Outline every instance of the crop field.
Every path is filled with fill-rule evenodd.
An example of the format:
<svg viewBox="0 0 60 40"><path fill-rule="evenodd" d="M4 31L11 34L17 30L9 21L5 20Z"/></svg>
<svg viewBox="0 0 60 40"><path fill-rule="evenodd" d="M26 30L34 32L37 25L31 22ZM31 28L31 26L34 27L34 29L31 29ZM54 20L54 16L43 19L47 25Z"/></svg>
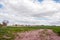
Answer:
<svg viewBox="0 0 60 40"><path fill-rule="evenodd" d="M60 36L60 26L33 26L35 27L32 26L28 27L30 26L24 27L13 27L9 26L7 27L1 27L0 30L0 40L14 40L15 36L14 33L18 32L22 32L34 30L43 29L51 29ZM11 38L6 38L6 37L10 37Z"/></svg>

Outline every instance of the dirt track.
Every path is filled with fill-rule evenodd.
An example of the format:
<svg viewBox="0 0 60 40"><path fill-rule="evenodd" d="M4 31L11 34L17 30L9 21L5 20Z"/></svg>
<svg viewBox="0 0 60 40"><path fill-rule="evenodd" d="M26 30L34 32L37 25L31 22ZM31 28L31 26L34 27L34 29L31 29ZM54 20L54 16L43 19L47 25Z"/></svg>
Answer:
<svg viewBox="0 0 60 40"><path fill-rule="evenodd" d="M58 37L57 34L55 34L52 30L48 29L39 29L41 30L37 30L26 32L28 31L21 33L17 33L15 40L60 40L60 39L59 35Z"/></svg>

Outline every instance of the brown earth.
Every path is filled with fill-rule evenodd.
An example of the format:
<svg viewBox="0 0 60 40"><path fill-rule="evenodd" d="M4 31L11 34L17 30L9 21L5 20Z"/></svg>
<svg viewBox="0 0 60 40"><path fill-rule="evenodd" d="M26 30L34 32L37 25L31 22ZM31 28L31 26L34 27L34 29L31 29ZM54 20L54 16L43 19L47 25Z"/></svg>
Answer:
<svg viewBox="0 0 60 40"><path fill-rule="evenodd" d="M29 31L28 32L26 31L27 32L17 33L15 40L60 40L60 36L56 36L58 35L55 33L50 29L39 29L41 30L37 30Z"/></svg>

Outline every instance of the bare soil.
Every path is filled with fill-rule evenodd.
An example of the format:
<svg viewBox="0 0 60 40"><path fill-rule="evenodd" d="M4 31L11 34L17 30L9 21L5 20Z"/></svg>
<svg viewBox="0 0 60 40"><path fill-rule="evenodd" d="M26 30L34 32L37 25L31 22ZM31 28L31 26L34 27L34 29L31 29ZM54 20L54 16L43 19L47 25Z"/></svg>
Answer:
<svg viewBox="0 0 60 40"><path fill-rule="evenodd" d="M58 35L55 33L50 29L41 29L39 30L28 31L24 32L20 33L21 32L17 33L16 32L16 36L15 40L60 40L60 36L56 36Z"/></svg>

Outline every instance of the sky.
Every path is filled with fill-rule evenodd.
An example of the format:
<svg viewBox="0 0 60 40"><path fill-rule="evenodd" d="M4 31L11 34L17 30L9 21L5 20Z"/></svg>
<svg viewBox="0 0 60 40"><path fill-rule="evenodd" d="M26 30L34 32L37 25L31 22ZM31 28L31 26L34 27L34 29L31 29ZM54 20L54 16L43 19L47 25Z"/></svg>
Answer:
<svg viewBox="0 0 60 40"><path fill-rule="evenodd" d="M60 0L0 0L0 23L4 20L8 20L9 22L9 24L20 24L27 25L25 24L30 25L60 25Z"/></svg>

